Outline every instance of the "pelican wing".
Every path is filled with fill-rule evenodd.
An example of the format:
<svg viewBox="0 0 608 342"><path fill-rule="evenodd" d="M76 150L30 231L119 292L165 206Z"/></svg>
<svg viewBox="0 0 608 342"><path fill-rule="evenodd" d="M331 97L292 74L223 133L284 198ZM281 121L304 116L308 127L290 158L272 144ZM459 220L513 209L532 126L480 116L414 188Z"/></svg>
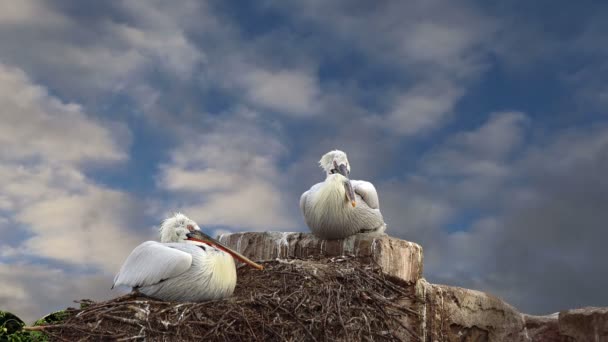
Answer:
<svg viewBox="0 0 608 342"><path fill-rule="evenodd" d="M318 183L314 185L310 188L310 189L302 194L300 200L300 208L304 216L306 216L306 211L308 204L307 205L308 197L310 196L316 192L321 187L323 183Z"/></svg>
<svg viewBox="0 0 608 342"><path fill-rule="evenodd" d="M175 248L179 244L169 243L161 243L153 241L147 241L136 247L127 258L114 280L114 286L125 285L132 287L138 287L156 284L163 280L175 277L185 272L191 267L192 261L192 255Z"/></svg>
<svg viewBox="0 0 608 342"><path fill-rule="evenodd" d="M355 193L359 195L368 206L373 209L379 209L379 202L378 195L374 186L372 183L366 181L356 180L352 180L351 183L354 189Z"/></svg>
<svg viewBox="0 0 608 342"><path fill-rule="evenodd" d="M300 208L304 216L305 214L306 216L306 204L307 196L309 192L308 190L301 195L300 202Z"/></svg>

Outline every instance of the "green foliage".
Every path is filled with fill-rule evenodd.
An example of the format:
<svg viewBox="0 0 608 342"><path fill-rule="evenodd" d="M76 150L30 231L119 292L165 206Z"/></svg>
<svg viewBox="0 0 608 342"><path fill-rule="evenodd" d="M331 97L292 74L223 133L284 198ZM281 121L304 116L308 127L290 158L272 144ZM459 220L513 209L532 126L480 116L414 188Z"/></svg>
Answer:
<svg viewBox="0 0 608 342"><path fill-rule="evenodd" d="M61 311L54 312L45 316L34 323L34 326L50 324L56 324L62 322L67 318L69 317L69 313L68 313L64 310L59 310Z"/></svg>
<svg viewBox="0 0 608 342"><path fill-rule="evenodd" d="M84 299L79 301L80 305L80 310L85 309L91 305L95 304L95 302L91 300L87 299Z"/></svg>
<svg viewBox="0 0 608 342"><path fill-rule="evenodd" d="M17 331L21 330L21 329L25 324L20 318L13 314L9 312L0 311L0 338L12 334Z"/></svg>
<svg viewBox="0 0 608 342"><path fill-rule="evenodd" d="M21 329L26 325L19 317L9 312L0 311L0 342L45 342L49 340L48 338L44 333L36 331L25 331Z"/></svg>
<svg viewBox="0 0 608 342"><path fill-rule="evenodd" d="M43 332L35 331L26 331L21 329L26 325L19 317L9 312L0 311L0 342L45 342L50 339ZM33 323L36 327L38 325L57 324L69 317L69 313L64 310L62 310L47 315Z"/></svg>
<svg viewBox="0 0 608 342"><path fill-rule="evenodd" d="M0 341L2 342L6 341L7 342L45 342L49 341L47 336L41 332L33 331L18 331L11 334L4 334L0 331Z"/></svg>

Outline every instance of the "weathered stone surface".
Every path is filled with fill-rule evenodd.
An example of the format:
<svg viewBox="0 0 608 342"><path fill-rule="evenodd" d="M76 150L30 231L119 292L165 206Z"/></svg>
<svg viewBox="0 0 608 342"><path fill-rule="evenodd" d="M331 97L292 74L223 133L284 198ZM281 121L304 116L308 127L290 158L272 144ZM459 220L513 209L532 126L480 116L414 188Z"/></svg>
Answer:
<svg viewBox="0 0 608 342"><path fill-rule="evenodd" d="M528 338L527 341L534 342L569 342L574 340L561 334L560 335L558 321L558 313L545 316L538 316L523 314L525 325L525 336Z"/></svg>
<svg viewBox="0 0 608 342"><path fill-rule="evenodd" d="M569 310L560 312L558 322L560 333L570 338L574 341L604 342L608 342L608 308L587 307L585 308Z"/></svg>
<svg viewBox="0 0 608 342"><path fill-rule="evenodd" d="M352 255L369 259L379 264L385 273L407 282L413 283L421 278L423 269L423 254L422 247L417 244L385 235L376 235L358 234L342 240L326 240L320 239L308 233L270 232L256 233L244 233L224 234L218 238L221 242L254 260L269 260L291 258L305 258L309 256L322 255L329 257L344 255Z"/></svg>
<svg viewBox="0 0 608 342"><path fill-rule="evenodd" d="M587 308L563 311L558 314L543 316L537 316L522 314L505 302L496 297L482 292L456 287L441 285L429 284L422 278L416 285L416 295L423 303L420 309L422 319L419 331L423 331L424 341L457 341L461 342L484 341L566 342L608 342L608 308Z"/></svg>
<svg viewBox="0 0 608 342"><path fill-rule="evenodd" d="M417 284L417 294L424 302L421 314L425 341L457 341L461 342L476 341L527 341L524 330L524 320L521 314L511 306L503 301L493 296L477 291L457 287L429 284L422 278Z"/></svg>
<svg viewBox="0 0 608 342"><path fill-rule="evenodd" d="M561 342L608 342L608 308L600 308L588 307L584 308L564 311L550 315L542 316L523 315L525 322L527 335L530 342L542 341Z"/></svg>

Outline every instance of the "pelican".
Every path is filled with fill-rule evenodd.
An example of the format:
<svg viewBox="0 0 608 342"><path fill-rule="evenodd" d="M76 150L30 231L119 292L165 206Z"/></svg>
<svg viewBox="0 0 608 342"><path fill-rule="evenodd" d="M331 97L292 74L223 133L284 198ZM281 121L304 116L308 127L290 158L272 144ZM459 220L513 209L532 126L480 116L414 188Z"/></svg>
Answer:
<svg viewBox="0 0 608 342"><path fill-rule="evenodd" d="M320 167L326 172L326 178L324 182L315 184L307 191L303 193L300 199L300 207L308 226L314 235L326 239L341 239L359 233L369 233L382 234L387 229L379 208L379 202L376 190L372 183L366 181L354 180L349 180L350 168L346 153L338 149L324 154L319 163Z"/></svg>
<svg viewBox="0 0 608 342"><path fill-rule="evenodd" d="M147 241L136 247L127 258L114 280L113 288L120 285L126 285L148 296L167 301L191 301L195 302L227 298L233 293L236 283L236 269L233 257L240 261L259 269L264 269L261 265L257 264L202 232L196 223L182 214L178 213L163 221L159 230L162 242Z"/></svg>

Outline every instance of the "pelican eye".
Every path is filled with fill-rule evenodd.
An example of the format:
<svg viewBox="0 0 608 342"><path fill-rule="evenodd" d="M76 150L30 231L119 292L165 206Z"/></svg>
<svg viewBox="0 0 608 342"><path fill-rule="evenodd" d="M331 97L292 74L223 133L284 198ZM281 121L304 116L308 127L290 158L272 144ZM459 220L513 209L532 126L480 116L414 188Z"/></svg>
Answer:
<svg viewBox="0 0 608 342"><path fill-rule="evenodd" d="M187 229L190 231L194 231L195 230L193 225L187 225Z"/></svg>
<svg viewBox="0 0 608 342"><path fill-rule="evenodd" d="M330 172L332 174L334 174L338 172L336 169L331 169Z"/></svg>

